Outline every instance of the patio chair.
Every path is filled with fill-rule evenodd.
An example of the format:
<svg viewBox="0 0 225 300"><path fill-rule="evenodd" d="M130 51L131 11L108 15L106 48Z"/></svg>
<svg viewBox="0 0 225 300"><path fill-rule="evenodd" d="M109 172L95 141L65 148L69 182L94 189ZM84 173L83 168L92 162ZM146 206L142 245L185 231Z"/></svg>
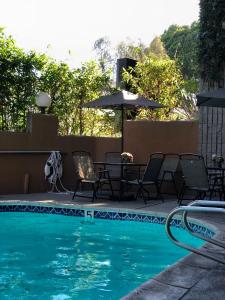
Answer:
<svg viewBox="0 0 225 300"><path fill-rule="evenodd" d="M139 195L143 198L145 205L147 202L144 196L144 192L146 192L148 196L148 199L150 199L150 194L148 190L145 188L148 186L155 186L156 190L156 198L158 199L160 198L160 194L158 182L158 178L164 158L164 155L161 153L155 153L150 156L150 157L149 161L146 167L142 178L133 180L129 180L123 179L122 182L124 184L133 185L138 187L138 188L135 199L137 199Z"/></svg>
<svg viewBox="0 0 225 300"><path fill-rule="evenodd" d="M178 203L181 205L184 198L184 195L187 190L196 192L196 195L194 199L204 199L208 191L210 194L210 198L211 200L213 190L211 190L209 182L207 169L205 165L204 159L202 156L193 154L183 154L181 155L180 156L180 162L184 180L182 188L179 197Z"/></svg>
<svg viewBox="0 0 225 300"><path fill-rule="evenodd" d="M195 160L204 159L202 155L197 154L193 153L183 153L179 155L181 159L191 159Z"/></svg>
<svg viewBox="0 0 225 300"><path fill-rule="evenodd" d="M107 165L107 163L121 163L121 153L119 152L106 152L105 155L105 160L106 164L105 166L105 170L108 170L110 175L111 180L114 180L119 181L121 178L121 166L119 165Z"/></svg>
<svg viewBox="0 0 225 300"><path fill-rule="evenodd" d="M172 153L168 153L164 155L164 158L162 166L160 171L159 178L160 185L159 188L161 194L161 188L164 182L172 182L174 187L175 192L178 199L178 190L175 179L175 174L177 170L179 162L180 159L179 154Z"/></svg>
<svg viewBox="0 0 225 300"><path fill-rule="evenodd" d="M111 192L113 198L113 191L109 173L107 170L101 170L97 172L95 172L93 162L90 153L85 151L74 151L72 153L75 169L76 174L78 178L77 182L72 199L74 199L78 190L81 185L82 188L82 185L87 184L91 185L92 189L92 203L97 197L97 193L100 187L105 184L109 184ZM78 195L81 197L84 197L88 198L88 196L82 196Z"/></svg>

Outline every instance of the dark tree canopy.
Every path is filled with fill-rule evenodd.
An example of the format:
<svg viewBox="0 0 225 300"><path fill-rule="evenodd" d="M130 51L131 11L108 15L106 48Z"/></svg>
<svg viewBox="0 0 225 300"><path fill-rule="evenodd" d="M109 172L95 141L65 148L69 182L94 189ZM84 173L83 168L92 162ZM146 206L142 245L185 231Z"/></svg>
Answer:
<svg viewBox="0 0 225 300"><path fill-rule="evenodd" d="M201 78L209 83L211 82L217 82L219 86L224 86L224 77L225 55L225 0L200 0L200 37L199 58L200 64Z"/></svg>
<svg viewBox="0 0 225 300"><path fill-rule="evenodd" d="M185 79L198 79L199 77L198 49L199 49L199 22L194 22L189 26L184 26L172 25L161 35L161 39L166 49L167 53L171 59L176 59L179 64L181 68L182 73Z"/></svg>

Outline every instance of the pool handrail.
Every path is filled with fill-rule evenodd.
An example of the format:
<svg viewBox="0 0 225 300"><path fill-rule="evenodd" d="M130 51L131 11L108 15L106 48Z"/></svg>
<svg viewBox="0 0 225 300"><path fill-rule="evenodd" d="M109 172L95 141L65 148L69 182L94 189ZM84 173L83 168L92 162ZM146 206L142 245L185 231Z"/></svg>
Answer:
<svg viewBox="0 0 225 300"><path fill-rule="evenodd" d="M167 218L166 223L166 231L169 238L174 243L178 246L197 254L213 260L214 261L221 263L225 265L225 260L223 260L210 254L206 253L203 251L183 243L177 240L172 233L170 227L173 216L180 212L183 212L182 219L184 227L190 234L208 242L219 247L225 248L225 243L215 239L209 238L198 233L193 230L187 220L188 212L213 213L220 213L225 214L225 203L218 201L197 200L186 206L181 206L176 208L170 212Z"/></svg>

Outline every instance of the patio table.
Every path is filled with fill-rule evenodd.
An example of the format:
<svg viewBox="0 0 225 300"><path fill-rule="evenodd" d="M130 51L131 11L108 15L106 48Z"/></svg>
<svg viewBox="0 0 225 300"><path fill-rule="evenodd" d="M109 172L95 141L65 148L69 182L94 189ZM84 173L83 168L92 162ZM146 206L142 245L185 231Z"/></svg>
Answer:
<svg viewBox="0 0 225 300"><path fill-rule="evenodd" d="M120 172L120 176L119 181L120 179L119 192L119 197L115 198L119 200L119 201L123 199L128 200L132 200L135 198L133 197L125 197L124 194L124 189L121 180L124 179L124 172L125 168L129 168L128 169L126 172L126 176L130 175L134 175L134 171L133 174L131 170L134 167L138 167L138 178L140 178L141 170L142 167L146 167L146 164L141 163L127 162L110 162L100 161L96 161L95 160L94 165L99 166L103 166L104 170L105 168L105 166L119 166L121 171Z"/></svg>
<svg viewBox="0 0 225 300"><path fill-rule="evenodd" d="M224 185L225 175L225 168L217 167L207 167L208 174L210 187L213 192L215 193L219 193L220 200L221 200L223 196L223 200L225 200L225 189Z"/></svg>

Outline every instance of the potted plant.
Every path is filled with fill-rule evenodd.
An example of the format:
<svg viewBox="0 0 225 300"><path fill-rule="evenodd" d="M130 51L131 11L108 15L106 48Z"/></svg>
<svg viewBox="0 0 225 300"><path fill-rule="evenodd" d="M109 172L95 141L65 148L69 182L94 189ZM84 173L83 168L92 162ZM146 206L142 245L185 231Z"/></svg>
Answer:
<svg viewBox="0 0 225 300"><path fill-rule="evenodd" d="M222 168L222 165L224 161L224 159L222 155L213 154L212 156L212 160L215 166L219 168Z"/></svg>
<svg viewBox="0 0 225 300"><path fill-rule="evenodd" d="M133 155L131 153L127 152L123 152L121 155L121 158L122 162L127 163L132 163L133 161Z"/></svg>

